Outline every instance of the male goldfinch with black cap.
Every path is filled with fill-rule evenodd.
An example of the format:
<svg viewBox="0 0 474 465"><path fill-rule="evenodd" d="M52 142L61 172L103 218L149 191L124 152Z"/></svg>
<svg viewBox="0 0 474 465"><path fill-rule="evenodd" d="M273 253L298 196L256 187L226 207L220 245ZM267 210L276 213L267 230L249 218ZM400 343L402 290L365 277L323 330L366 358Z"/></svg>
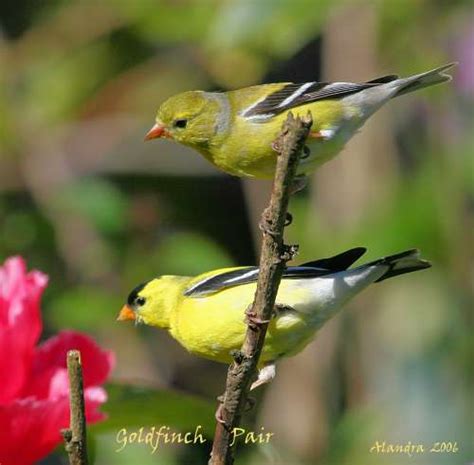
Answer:
<svg viewBox="0 0 474 465"><path fill-rule="evenodd" d="M259 271L257 267L240 267L214 270L195 277L164 275L134 288L119 315L118 320L129 320L167 330L175 339L191 353L216 361L228 363L232 360L232 351L241 348L246 330L246 310L253 301ZM360 266L350 268L365 252L366 248L354 248L333 257L309 262L299 266L285 268L276 299L276 312L269 324L260 361L258 379L253 383L252 388L270 381L275 375L275 364L280 358L294 355L302 350L314 337L317 331L351 299L369 285L395 276L430 267L430 263L419 258L419 253L416 249L385 257Z"/></svg>

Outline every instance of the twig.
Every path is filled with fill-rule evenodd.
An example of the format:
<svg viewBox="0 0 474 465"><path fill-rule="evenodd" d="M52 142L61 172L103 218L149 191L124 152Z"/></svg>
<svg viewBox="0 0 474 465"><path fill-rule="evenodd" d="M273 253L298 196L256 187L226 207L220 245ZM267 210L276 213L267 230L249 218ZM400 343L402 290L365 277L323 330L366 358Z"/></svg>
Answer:
<svg viewBox="0 0 474 465"><path fill-rule="evenodd" d="M252 315L254 323L249 322L242 349L234 354L234 362L229 367L226 384L226 390L222 398L222 403L218 410L222 422L217 422L211 456L208 465L232 465L234 460L231 444L233 429L239 426L242 414L246 406L250 383L255 372L263 346L268 324L272 314L280 281L287 261L291 259L294 252L292 248L285 245L283 241L283 232L287 216L288 202L298 162L312 123L311 114L303 118L295 117L290 112L280 134L274 143L274 148L278 153L277 166L269 205L262 214L261 228L263 233L263 238L259 273L255 298L247 313ZM261 321L257 325L254 321Z"/></svg>
<svg viewBox="0 0 474 465"><path fill-rule="evenodd" d="M61 431L65 444L65 448L68 454L70 465L88 465L86 441L86 431L85 408L83 389L83 379L80 352L76 350L70 350L67 354L67 363L70 391L70 427Z"/></svg>

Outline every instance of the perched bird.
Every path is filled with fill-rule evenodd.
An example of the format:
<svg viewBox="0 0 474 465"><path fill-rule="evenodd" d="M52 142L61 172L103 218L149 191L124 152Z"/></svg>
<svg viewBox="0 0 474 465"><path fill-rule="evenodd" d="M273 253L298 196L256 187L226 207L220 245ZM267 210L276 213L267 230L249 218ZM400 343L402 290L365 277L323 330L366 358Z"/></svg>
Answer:
<svg viewBox="0 0 474 465"><path fill-rule="evenodd" d="M255 267L239 267L214 270L195 277L165 275L151 280L138 286L129 294L127 302L119 313L118 320L130 320L168 330L173 337L191 353L216 361L228 363L232 360L231 351L241 348L246 330L246 310L253 301L259 269ZM258 379L252 384L252 389L271 380L275 375L275 362L282 357L291 356L299 352L314 338L316 331L337 312L349 300L369 285L402 274L431 267L430 263L419 258L419 252L415 249L379 259L354 268L348 268L365 253L366 248L355 248L335 256L306 263L285 270L277 295L275 313L270 321L260 361Z"/></svg>
<svg viewBox="0 0 474 465"><path fill-rule="evenodd" d="M456 64L451 63L430 71L404 78L392 74L363 83L339 82L276 83L259 85L222 93L218 92L191 91L178 94L170 98L161 105L156 116L156 123L146 135L146 140L164 137L194 148L218 168L233 175L263 178L272 178L276 164L276 155L272 145L289 111L301 116L310 111L313 118L313 124L307 143L309 150L300 162L297 175L307 175L339 153L347 142L373 113L389 100L394 97L436 84L448 81L452 78L443 72Z"/></svg>

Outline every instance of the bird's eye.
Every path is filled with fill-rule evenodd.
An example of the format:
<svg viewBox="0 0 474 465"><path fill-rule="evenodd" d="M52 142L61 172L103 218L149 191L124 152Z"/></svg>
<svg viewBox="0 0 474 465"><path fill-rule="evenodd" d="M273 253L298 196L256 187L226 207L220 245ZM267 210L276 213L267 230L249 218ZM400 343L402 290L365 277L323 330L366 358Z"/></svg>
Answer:
<svg viewBox="0 0 474 465"><path fill-rule="evenodd" d="M179 120L175 120L173 124L175 126L173 127L181 128L181 129L186 127L187 125L187 120L185 119L177 119Z"/></svg>
<svg viewBox="0 0 474 465"><path fill-rule="evenodd" d="M137 297L135 301L135 303L139 306L143 306L145 304L146 300L144 297Z"/></svg>

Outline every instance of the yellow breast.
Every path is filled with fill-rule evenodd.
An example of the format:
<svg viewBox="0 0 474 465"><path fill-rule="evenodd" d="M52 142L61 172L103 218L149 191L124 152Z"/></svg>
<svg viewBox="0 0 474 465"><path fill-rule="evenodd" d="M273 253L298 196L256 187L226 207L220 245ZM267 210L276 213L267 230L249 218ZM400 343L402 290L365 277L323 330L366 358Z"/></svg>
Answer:
<svg viewBox="0 0 474 465"><path fill-rule="evenodd" d="M260 178L273 178L276 162L276 153L272 148L272 144L280 132L283 122L287 119L288 112L283 112L270 120L258 122L247 119L237 114L232 123L232 130L222 143L209 149L209 153L206 157L219 168L231 174L242 176L248 176ZM316 102L297 107L291 110L296 115L306 115L309 110L313 116L312 132L331 127L342 118L342 108L341 103L335 100ZM338 153L342 147L334 144L330 145L325 141L319 140L309 140L311 150L320 163L315 162L315 157L310 165L301 165L299 171L301 173L312 170ZM317 153L322 149L324 153Z"/></svg>
<svg viewBox="0 0 474 465"><path fill-rule="evenodd" d="M244 321L245 317L245 311L253 300L256 284L252 283L227 289L214 294L198 298L182 297L171 319L171 334L185 347L191 352L197 355L218 361L228 363L232 360L231 351L241 348L247 326ZM307 314L295 311L281 311L273 318L269 326L261 359L261 363L279 358L284 355L296 353L304 347L314 336L315 328L308 320ZM307 300L305 295L307 291L303 288L297 289L290 280L283 280L278 295L278 302L289 305Z"/></svg>

